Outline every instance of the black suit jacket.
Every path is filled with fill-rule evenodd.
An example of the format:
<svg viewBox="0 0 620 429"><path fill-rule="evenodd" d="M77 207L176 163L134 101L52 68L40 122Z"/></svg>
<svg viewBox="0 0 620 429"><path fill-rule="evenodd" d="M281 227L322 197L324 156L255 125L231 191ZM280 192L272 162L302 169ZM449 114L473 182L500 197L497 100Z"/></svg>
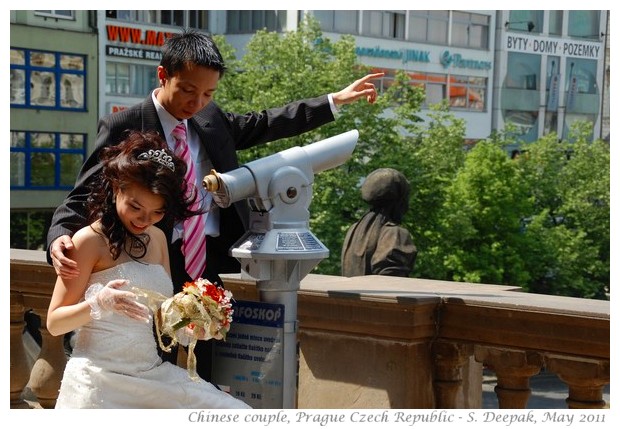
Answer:
<svg viewBox="0 0 620 429"><path fill-rule="evenodd" d="M214 168L219 172L226 172L239 167L236 151L283 138L295 136L334 120L327 95L294 102L282 107L242 115L223 112L214 101L188 121L189 126L193 127L207 151ZM125 110L105 116L99 121L97 140L94 150L82 167L74 188L55 212L47 236L48 247L47 256L51 264L49 245L61 235L72 235L87 224L85 205L89 192L90 185L101 168L98 157L102 147L119 143L127 129L155 130L165 137L150 94L144 101ZM229 208L220 210L220 236L209 241L207 248L207 264L220 273L238 272L238 262L228 255L228 250L241 236L247 227L248 215L247 203L242 201ZM170 225L158 225L164 230L170 243L172 229ZM171 265L175 265L173 258L171 253ZM173 266L173 281L175 276Z"/></svg>

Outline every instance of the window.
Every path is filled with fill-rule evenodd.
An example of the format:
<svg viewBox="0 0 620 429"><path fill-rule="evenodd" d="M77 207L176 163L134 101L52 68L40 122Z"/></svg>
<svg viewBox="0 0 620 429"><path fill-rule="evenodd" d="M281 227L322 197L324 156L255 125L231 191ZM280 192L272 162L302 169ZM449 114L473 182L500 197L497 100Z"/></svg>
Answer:
<svg viewBox="0 0 620 429"><path fill-rule="evenodd" d="M232 10L227 12L227 32L234 34L253 33L257 31L265 29L269 31L281 31L285 27L286 11L264 10Z"/></svg>
<svg viewBox="0 0 620 429"><path fill-rule="evenodd" d="M362 20L363 24L362 35L377 37L382 37L398 39L405 39L405 12L373 11L362 11L363 15Z"/></svg>
<svg viewBox="0 0 620 429"><path fill-rule="evenodd" d="M600 20L600 11L575 10L569 11L568 34L569 36L585 38L598 40L600 37L600 28L599 24Z"/></svg>
<svg viewBox="0 0 620 429"><path fill-rule="evenodd" d="M589 120L593 122L596 114L598 114L599 98L592 96L598 93L596 79L597 62L593 60L574 58L567 58L566 71L566 99L565 103L566 109L566 115L565 119L567 123L566 127L565 134L570 126L568 123L579 118L585 120Z"/></svg>
<svg viewBox="0 0 620 429"><path fill-rule="evenodd" d="M411 11L409 23L409 39L413 41L425 42L433 44L439 44L448 45L448 39L449 11L435 10L430 11Z"/></svg>
<svg viewBox="0 0 620 429"><path fill-rule="evenodd" d="M483 77L463 76L459 76L435 73L417 72L409 72L410 84L424 89L425 94L424 109L447 100L451 108L479 112L487 111L486 103L486 99L488 79ZM382 71L386 75L379 80L373 81L380 91L386 91L394 82L396 70L388 69L373 69L373 73Z"/></svg>
<svg viewBox="0 0 620 429"><path fill-rule="evenodd" d="M134 19L134 20L138 20L137 17L137 11L123 10L106 10L106 17L112 19L126 20L126 21Z"/></svg>
<svg viewBox="0 0 620 429"><path fill-rule="evenodd" d="M179 10L161 10L161 17L160 24L166 24L176 26L185 26L184 17L184 12Z"/></svg>
<svg viewBox="0 0 620 429"><path fill-rule="evenodd" d="M176 11L172 10L106 10L106 17L112 19L116 19L125 21L147 23L171 25L182 27L189 27L204 30L208 30L208 23L209 11L205 10Z"/></svg>
<svg viewBox="0 0 620 429"><path fill-rule="evenodd" d="M85 67L86 59L84 55L74 55L61 53L11 48L10 95L11 107L43 108L59 110L85 110Z"/></svg>
<svg viewBox="0 0 620 429"><path fill-rule="evenodd" d="M35 10L35 15L38 16L48 17L57 19L74 20L74 15L72 10Z"/></svg>
<svg viewBox="0 0 620 429"><path fill-rule="evenodd" d="M540 33L543 28L543 15L544 11L540 10L534 10L530 11L526 10L512 10L509 15L509 21L505 24L509 30L516 31L523 31L527 32Z"/></svg>
<svg viewBox="0 0 620 429"><path fill-rule="evenodd" d="M26 83L25 58L25 51L21 50L11 49L10 54L10 63L16 66L15 68L12 66L10 70L10 101L11 105L25 105L26 103L25 95Z"/></svg>
<svg viewBox="0 0 620 429"><path fill-rule="evenodd" d="M110 95L145 96L149 94L157 85L156 66L149 65L133 64L108 61L106 64L106 94Z"/></svg>
<svg viewBox="0 0 620 429"><path fill-rule="evenodd" d="M156 10L145 10L141 11L135 11L137 14L136 21L140 22L149 23L160 23L160 16L162 11Z"/></svg>
<svg viewBox="0 0 620 429"><path fill-rule="evenodd" d="M409 75L411 79L411 84L417 86L424 88L426 97L425 98L424 106L427 107L441 102L446 98L447 90L447 76L443 74L438 74L415 72L417 73L410 73Z"/></svg>
<svg viewBox="0 0 620 429"><path fill-rule="evenodd" d="M189 26L193 28L206 30L209 28L209 24L208 20L209 18L208 11L202 10L197 10L193 11L188 11L189 15Z"/></svg>
<svg viewBox="0 0 620 429"><path fill-rule="evenodd" d="M489 45L489 27L490 17L487 15L468 13L455 11L453 14L452 26L451 45L476 49L487 49Z"/></svg>
<svg viewBox="0 0 620 429"><path fill-rule="evenodd" d="M454 108L478 111L484 111L486 106L485 100L487 78L462 76L450 76L449 101L451 107Z"/></svg>
<svg viewBox="0 0 620 429"><path fill-rule="evenodd" d="M510 52L508 54L507 70L503 86L501 104L503 117L506 123L512 123L516 128L521 140L529 142L536 140L538 136L539 98L538 90L540 83L541 55Z"/></svg>
<svg viewBox="0 0 620 429"><path fill-rule="evenodd" d="M567 77L566 84L566 90L571 91L571 80L574 81L574 89L576 93L587 94L596 94L597 92L596 76L597 64L596 60L592 60L576 58L567 58L567 69L566 73Z"/></svg>
<svg viewBox="0 0 620 429"><path fill-rule="evenodd" d="M508 63L505 83L505 87L519 89L536 90L539 86L539 81L541 57L539 55L510 52L508 54Z"/></svg>
<svg viewBox="0 0 620 429"><path fill-rule="evenodd" d="M11 189L72 189L78 173L84 161L86 152L86 136L82 134L24 131L11 131L10 162L10 175Z"/></svg>
<svg viewBox="0 0 620 429"><path fill-rule="evenodd" d="M110 94L129 95L129 64L108 62L106 64L106 94Z"/></svg>
<svg viewBox="0 0 620 429"><path fill-rule="evenodd" d="M550 35L555 35L559 36L562 34L563 16L563 11L551 10L549 13L549 29L548 31Z"/></svg>
<svg viewBox="0 0 620 429"><path fill-rule="evenodd" d="M352 10L316 10L312 12L313 16L319 21L321 30L329 32L335 32L347 34L358 34L358 11Z"/></svg>

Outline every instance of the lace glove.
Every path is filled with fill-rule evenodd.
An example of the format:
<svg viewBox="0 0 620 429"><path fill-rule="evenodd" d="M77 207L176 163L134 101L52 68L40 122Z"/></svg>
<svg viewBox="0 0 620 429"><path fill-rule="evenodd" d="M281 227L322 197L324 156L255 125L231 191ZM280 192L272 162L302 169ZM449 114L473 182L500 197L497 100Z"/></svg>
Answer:
<svg viewBox="0 0 620 429"><path fill-rule="evenodd" d="M91 308L91 317L94 319L100 319L111 313L116 313L142 322L149 323L151 319L149 311L147 307L137 301L137 297L133 292L117 290L121 287L128 283L127 280L112 280L104 286L99 283L95 283L88 288L85 294L85 300Z"/></svg>

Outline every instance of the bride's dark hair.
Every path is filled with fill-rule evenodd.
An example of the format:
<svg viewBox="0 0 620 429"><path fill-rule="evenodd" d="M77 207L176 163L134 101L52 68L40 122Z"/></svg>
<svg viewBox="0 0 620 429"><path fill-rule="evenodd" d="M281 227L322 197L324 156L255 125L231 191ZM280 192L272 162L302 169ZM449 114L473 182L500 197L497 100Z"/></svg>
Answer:
<svg viewBox="0 0 620 429"><path fill-rule="evenodd" d="M141 185L157 195L163 196L165 214L163 219L157 224L164 229L171 228L175 221L182 220L198 213L190 209L198 193L193 191L194 198L190 199L185 198L187 186L195 186L183 180L187 168L184 162L170 151L165 141L156 132L127 131L124 139L117 145L102 147L99 157L102 168L92 186L91 193L87 201L88 216L90 224L100 218L102 234L108 239L111 256L116 260L124 249L133 259L139 259L146 254L148 239L147 235L135 235L126 229L118 216L115 204L115 190L122 189L133 184ZM165 151L157 153L148 151Z"/></svg>

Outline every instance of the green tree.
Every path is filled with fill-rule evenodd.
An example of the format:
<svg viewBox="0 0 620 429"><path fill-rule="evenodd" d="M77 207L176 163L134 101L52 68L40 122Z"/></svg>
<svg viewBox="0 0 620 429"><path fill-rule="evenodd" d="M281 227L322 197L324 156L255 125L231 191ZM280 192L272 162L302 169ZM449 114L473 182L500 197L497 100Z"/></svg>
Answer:
<svg viewBox="0 0 620 429"><path fill-rule="evenodd" d="M519 160L527 181L527 186L535 200L535 208L527 226L526 233L530 238L527 268L532 278L525 287L531 292L604 299L609 287L610 265L610 159L609 146L601 140L590 141L591 125L586 123L578 123L572 128L568 141L558 143L557 136L550 135L528 145L526 155Z"/></svg>
<svg viewBox="0 0 620 429"><path fill-rule="evenodd" d="M589 264L587 259L578 262L583 264L583 273L588 285L578 291L572 290L571 295L602 299L609 290L610 284L610 154L609 145L600 139L591 141L592 131L592 123L584 122L576 125L571 131L572 146L569 153L570 159L562 173L560 193L563 199L562 210L567 226L573 229L583 231L588 248L592 248Z"/></svg>
<svg viewBox="0 0 620 429"><path fill-rule="evenodd" d="M419 277L441 279L445 278L446 272L442 257L442 243L439 233L441 222L441 210L444 204L448 188L453 182L465 159L465 151L463 146L465 131L465 124L463 120L457 119L449 113L447 104L443 103L432 107L428 119L422 126L418 125L412 140L411 154L400 158L400 169L409 179L412 189L410 201L410 209L402 224L413 233L418 252L414 276Z"/></svg>
<svg viewBox="0 0 620 429"><path fill-rule="evenodd" d="M439 252L443 254L443 260L449 280L501 284L521 285L527 282L528 276L522 256L526 248L526 240L522 232L522 219L531 212L531 201L520 177L518 168L496 141L490 139L476 144L467 155L464 164L447 190L445 203L442 209L442 224L439 230Z"/></svg>
<svg viewBox="0 0 620 429"><path fill-rule="evenodd" d="M17 211L11 213L10 224L10 244L11 248L27 249L36 250L41 250L45 249L46 241L46 233L50 225L53 212L49 211Z"/></svg>

